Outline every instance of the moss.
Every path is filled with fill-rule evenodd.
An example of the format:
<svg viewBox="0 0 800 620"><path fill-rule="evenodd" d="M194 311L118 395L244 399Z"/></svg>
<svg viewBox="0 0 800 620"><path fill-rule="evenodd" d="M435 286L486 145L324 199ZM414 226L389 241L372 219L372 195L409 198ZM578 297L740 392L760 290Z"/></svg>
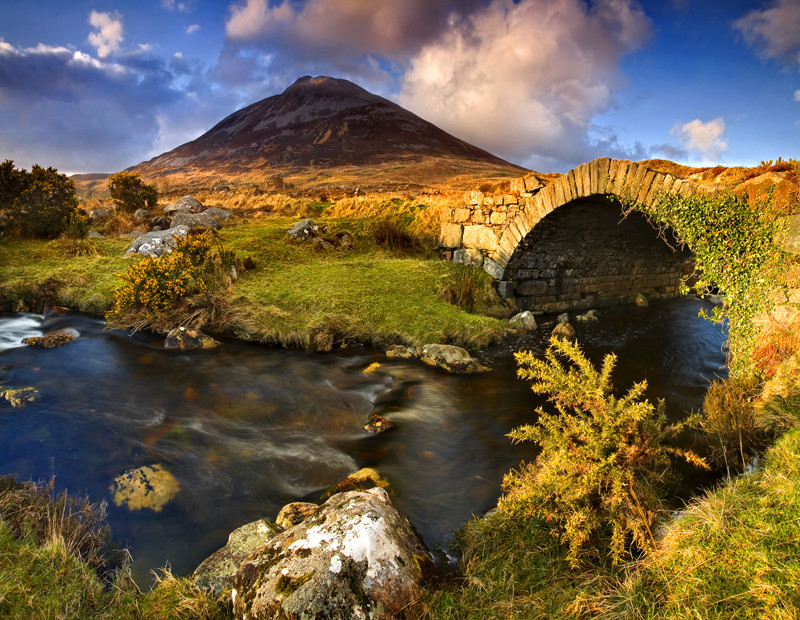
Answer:
<svg viewBox="0 0 800 620"><path fill-rule="evenodd" d="M311 571L301 576L294 578L286 575L282 575L276 580L275 587L276 592L285 597L289 596L310 580L316 571Z"/></svg>

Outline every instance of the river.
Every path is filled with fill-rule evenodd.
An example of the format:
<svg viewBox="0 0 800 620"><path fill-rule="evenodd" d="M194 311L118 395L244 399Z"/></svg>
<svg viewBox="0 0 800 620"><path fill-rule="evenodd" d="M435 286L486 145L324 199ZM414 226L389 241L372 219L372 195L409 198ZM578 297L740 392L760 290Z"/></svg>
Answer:
<svg viewBox="0 0 800 620"><path fill-rule="evenodd" d="M306 353L224 339L221 348L181 353L162 349L163 337L106 330L101 319L77 314L48 317L28 314L0 317L0 385L38 388L38 400L17 409L0 400L0 474L16 474L22 479L55 479L55 489L88 495L92 501L108 500L112 534L132 552L135 577L140 584L151 582L150 570L169 564L175 574L185 575L225 542L230 530L262 516L273 520L284 503L300 500L318 501L322 491L363 466L374 467L391 482L396 506L414 525L430 548L446 548L456 527L496 504L503 473L535 454L531 445L513 445L505 435L514 427L534 420L533 410L544 401L515 376L514 350L545 351L549 329L544 327L479 353L492 372L458 377L408 360L387 360L379 349L350 348L327 354ZM696 316L709 303L686 297L652 304L649 308L625 307L601 310L599 323L577 325L579 341L594 361L613 350L619 357L614 383L623 389L647 377L650 398L666 398L669 417L676 419L700 407L709 381L726 375L723 328ZM160 463L180 482L181 492L159 512L115 507L108 490L114 478L130 468ZM65 347L47 350L21 346L23 338L67 326L81 335ZM375 436L362 428L373 411L396 423L397 429ZM375 361L381 365L374 373L362 372Z"/></svg>

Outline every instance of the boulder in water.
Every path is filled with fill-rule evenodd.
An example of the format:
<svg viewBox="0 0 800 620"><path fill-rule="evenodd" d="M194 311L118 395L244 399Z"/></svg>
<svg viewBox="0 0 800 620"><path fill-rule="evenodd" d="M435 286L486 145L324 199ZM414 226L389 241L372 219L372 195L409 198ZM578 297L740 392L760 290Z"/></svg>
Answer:
<svg viewBox="0 0 800 620"><path fill-rule="evenodd" d="M276 536L248 556L241 564L235 577L232 598L235 617L259 620L278 618L418 618L419 611L413 603L418 600L422 579L432 568L432 560L406 519L399 514L382 488L336 494L303 522Z"/></svg>
<svg viewBox="0 0 800 620"><path fill-rule="evenodd" d="M172 329L167 335L164 344L164 348L169 349L192 350L213 348L219 346L220 342L198 330L182 327Z"/></svg>
<svg viewBox="0 0 800 620"><path fill-rule="evenodd" d="M32 402L38 397L39 393L37 389L33 387L28 387L16 388L4 386L0 386L0 397L4 398L15 408L21 407Z"/></svg>
<svg viewBox="0 0 800 620"><path fill-rule="evenodd" d="M179 492L180 486L176 478L160 464L155 464L129 470L116 477L110 489L115 505L120 507L124 506L131 510L148 509L158 512Z"/></svg>
<svg viewBox="0 0 800 620"><path fill-rule="evenodd" d="M515 315L510 319L509 323L512 328L523 331L531 331L537 329L537 324L534 316L532 312L526 310Z"/></svg>
<svg viewBox="0 0 800 620"><path fill-rule="evenodd" d="M464 349L453 345L435 344L428 344L423 347L420 359L425 363L429 365L441 368L449 372L462 374L467 373L480 372L490 370L486 367L481 365L479 361L471 357L469 353Z"/></svg>
<svg viewBox="0 0 800 620"><path fill-rule="evenodd" d="M237 528L229 535L227 544L203 561L193 573L192 578L199 587L212 593L213 597L229 596L237 572L242 562L253 552L282 531L281 527L265 519L260 519Z"/></svg>
<svg viewBox="0 0 800 620"><path fill-rule="evenodd" d="M574 327L568 322L566 323L558 323L552 331L551 333L551 337L562 339L574 340L576 337L576 331Z"/></svg>
<svg viewBox="0 0 800 620"><path fill-rule="evenodd" d="M25 340L26 344L31 347L48 349L63 346L75 340L78 335L76 330L69 328L54 331L39 337L30 337Z"/></svg>
<svg viewBox="0 0 800 620"><path fill-rule="evenodd" d="M325 495L329 497L338 493L356 490L366 490L376 487L386 489L390 489L390 483L378 473L375 469L366 467L357 471L335 485L328 490Z"/></svg>

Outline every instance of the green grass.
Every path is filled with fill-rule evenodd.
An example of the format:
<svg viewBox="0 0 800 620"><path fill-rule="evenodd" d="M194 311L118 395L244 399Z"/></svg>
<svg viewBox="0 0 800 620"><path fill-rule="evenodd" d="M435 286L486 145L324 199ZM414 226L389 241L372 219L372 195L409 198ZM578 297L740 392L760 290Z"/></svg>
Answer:
<svg viewBox="0 0 800 620"><path fill-rule="evenodd" d="M423 239L415 247L388 251L377 244L371 233L372 218L320 220L329 227L325 236L332 239L336 232L347 231L356 238L353 247L320 252L309 243L290 243L284 234L297 218L267 217L252 221L240 221L224 228L219 236L225 248L233 250L239 259L251 258L257 268L243 272L234 285L227 303L205 330L230 334L245 339L313 349L332 338L337 343L351 341L379 345L402 343L414 346L436 341L478 348L503 337L506 331L503 321L480 313L503 314L499 300L481 296L469 313L443 299L442 290L460 277L464 267L440 260ZM0 246L0 308L10 312L22 307L39 312L44 302L99 314L111 308L114 290L121 284L116 275L125 271L135 258L122 258L130 239L95 239L96 255L68 257L55 242L4 239Z"/></svg>

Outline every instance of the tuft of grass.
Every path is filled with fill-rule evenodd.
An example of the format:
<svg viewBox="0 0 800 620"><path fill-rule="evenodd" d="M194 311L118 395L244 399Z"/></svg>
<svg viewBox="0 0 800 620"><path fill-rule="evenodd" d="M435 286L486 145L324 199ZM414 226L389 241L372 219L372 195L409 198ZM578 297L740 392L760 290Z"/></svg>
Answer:
<svg viewBox="0 0 800 620"><path fill-rule="evenodd" d="M499 318L508 317L509 309L499 297L494 287L492 278L484 271L473 267L458 265L441 280L439 291L439 295L443 300L460 308L466 312L475 312Z"/></svg>
<svg viewBox="0 0 800 620"><path fill-rule="evenodd" d="M105 507L64 493L52 498L52 483L19 482L14 476L0 477L0 618L16 618L110 620L137 620L142 618L218 620L231 616L189 579L176 578L166 569L157 576L155 587L150 591L142 593L131 579L128 553L110 544L110 533L105 521Z"/></svg>

